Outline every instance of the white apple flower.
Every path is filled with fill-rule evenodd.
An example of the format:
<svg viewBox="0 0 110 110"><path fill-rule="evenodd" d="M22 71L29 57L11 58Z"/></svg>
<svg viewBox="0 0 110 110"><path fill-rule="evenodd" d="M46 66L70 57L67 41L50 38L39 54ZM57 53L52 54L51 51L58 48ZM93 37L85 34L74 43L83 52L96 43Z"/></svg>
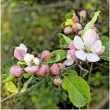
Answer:
<svg viewBox="0 0 110 110"><path fill-rule="evenodd" d="M26 64L26 65L30 66L32 61L34 60L34 55L28 53L24 56L24 60Z"/></svg>
<svg viewBox="0 0 110 110"><path fill-rule="evenodd" d="M99 41L99 36L98 35L95 31L94 29L88 29L84 34L82 38L82 40L79 36L75 36L73 41L74 45L77 50L76 51L76 57L81 60L83 61L87 61L86 60L90 62L96 62L100 60L100 57L98 55L100 54L96 54L100 52L103 46L102 47L102 43L100 39Z"/></svg>

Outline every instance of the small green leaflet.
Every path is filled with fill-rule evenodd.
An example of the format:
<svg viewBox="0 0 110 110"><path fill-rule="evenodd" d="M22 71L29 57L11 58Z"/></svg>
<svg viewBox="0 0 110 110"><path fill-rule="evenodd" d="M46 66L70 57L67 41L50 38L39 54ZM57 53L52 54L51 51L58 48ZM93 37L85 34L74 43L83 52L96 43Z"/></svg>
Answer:
<svg viewBox="0 0 110 110"><path fill-rule="evenodd" d="M99 16L99 15L101 11L97 11L97 13L96 11L91 21L87 23L84 29L85 32L87 29L93 28L92 27L96 21L98 16Z"/></svg>
<svg viewBox="0 0 110 110"><path fill-rule="evenodd" d="M74 23L72 19L66 19L65 26L73 25Z"/></svg>
<svg viewBox="0 0 110 110"><path fill-rule="evenodd" d="M69 75L64 77L62 85L63 89L67 90L68 92L70 101L72 102L74 106L78 107L82 107L86 105L86 103L90 102L91 98L90 89L86 81L79 76L75 74L69 74Z"/></svg>
<svg viewBox="0 0 110 110"><path fill-rule="evenodd" d="M33 74L29 73L25 73L27 74L23 74L24 79L25 78L28 78Z"/></svg>
<svg viewBox="0 0 110 110"><path fill-rule="evenodd" d="M5 79L1 82L4 83L11 81L15 76L13 74L9 74L9 76Z"/></svg>
<svg viewBox="0 0 110 110"><path fill-rule="evenodd" d="M64 35L64 34L58 33L59 36L62 36L67 43L68 45L72 40L68 37Z"/></svg>
<svg viewBox="0 0 110 110"><path fill-rule="evenodd" d="M53 57L49 60L46 62L45 61L46 64L50 63L54 63L62 60L66 58L67 54L68 53L64 50L56 50L52 52Z"/></svg>
<svg viewBox="0 0 110 110"><path fill-rule="evenodd" d="M34 76L32 75L24 84L22 90L21 88L21 92L25 92L30 82L33 80Z"/></svg>
<svg viewBox="0 0 110 110"><path fill-rule="evenodd" d="M15 84L11 81L10 81L6 83L5 82L5 86L7 90L13 93L17 93L18 91L18 89L17 89Z"/></svg>

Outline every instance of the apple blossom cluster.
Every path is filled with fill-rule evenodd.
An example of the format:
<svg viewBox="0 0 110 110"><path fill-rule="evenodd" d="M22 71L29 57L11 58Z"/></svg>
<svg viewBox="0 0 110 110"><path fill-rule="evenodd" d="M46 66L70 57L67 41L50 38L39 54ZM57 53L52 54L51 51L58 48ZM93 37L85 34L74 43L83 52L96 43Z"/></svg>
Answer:
<svg viewBox="0 0 110 110"><path fill-rule="evenodd" d="M67 54L67 58L62 62L61 63L45 64L46 61L50 60L53 56L51 52L47 50L43 51L40 55L40 57L35 57L34 55L27 52L27 48L24 44L20 44L19 46L15 48L14 52L14 56L18 61L17 65L13 66L10 70L10 73L17 77L21 76L24 74L28 73L35 74L39 76L42 76L46 74L47 73L54 75L60 75L60 73L62 73L66 66L69 66L73 64L78 59L82 61L92 62L96 62L100 60L100 55L104 53L105 48L102 44L101 40L99 38L99 34L98 36L96 28L94 25L93 27L88 29L85 32L80 22L81 19L85 19L87 15L87 11L83 10L78 13L80 18L79 20L78 16L74 14L72 18L71 19L67 19L65 23L64 33L67 35L67 34L71 34L75 33L73 39L68 45ZM60 77L56 77L58 78L54 79L54 84L57 85L61 85L62 81ZM23 65L19 64L19 62L23 62Z"/></svg>
<svg viewBox="0 0 110 110"><path fill-rule="evenodd" d="M95 30L96 29L89 29L84 33L82 38L79 36L75 36L73 40L70 42L69 46L69 50L67 52L67 60L65 61L65 65L69 65L68 66L73 64L76 59L79 59L83 61L94 62L96 62L100 60L100 59L99 55L103 54L103 53L105 49L105 48L102 44L101 40L100 40L98 35Z"/></svg>
<svg viewBox="0 0 110 110"><path fill-rule="evenodd" d="M48 66L50 65L43 64L43 62L49 60L52 56L52 54L47 50L43 51L40 56L40 58L36 57L32 54L27 53L27 48L24 44L20 44L18 48L17 46L14 51L14 57L20 61L24 62L24 65L23 66L19 65L19 62L18 65L13 66L10 70L10 73L14 74L17 78L18 77L24 74L29 73L35 74L41 76L47 73L50 73L54 75L59 75L65 67L63 63L56 63L51 65L51 67Z"/></svg>

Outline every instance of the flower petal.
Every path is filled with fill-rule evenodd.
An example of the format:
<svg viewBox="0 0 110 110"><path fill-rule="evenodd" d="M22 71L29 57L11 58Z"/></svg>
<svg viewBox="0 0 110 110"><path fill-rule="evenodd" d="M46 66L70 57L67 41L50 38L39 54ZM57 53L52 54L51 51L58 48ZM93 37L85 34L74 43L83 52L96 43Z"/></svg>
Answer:
<svg viewBox="0 0 110 110"><path fill-rule="evenodd" d="M76 53L76 57L83 61L85 61L87 56L87 54L82 50L77 50Z"/></svg>
<svg viewBox="0 0 110 110"><path fill-rule="evenodd" d="M76 52L73 48L72 50L68 50L67 53L67 59L72 60L76 60L76 56L75 52Z"/></svg>
<svg viewBox="0 0 110 110"><path fill-rule="evenodd" d="M23 60L26 53L25 50L21 47L16 47L14 51L14 57L18 59L19 60Z"/></svg>
<svg viewBox="0 0 110 110"><path fill-rule="evenodd" d="M102 46L102 42L99 40L98 40L92 45L91 46L91 51L94 53L98 52L101 48Z"/></svg>
<svg viewBox="0 0 110 110"><path fill-rule="evenodd" d="M93 29L89 29L84 33L83 37L84 43L86 46L91 46L95 41L99 39L99 37L95 30Z"/></svg>
<svg viewBox="0 0 110 110"><path fill-rule="evenodd" d="M40 63L40 59L36 57L35 57L33 61L34 61L34 63L38 66Z"/></svg>
<svg viewBox="0 0 110 110"><path fill-rule="evenodd" d="M100 59L98 55L93 53L88 53L87 56L87 60L90 62L96 62L100 60Z"/></svg>
<svg viewBox="0 0 110 110"><path fill-rule="evenodd" d="M34 59L34 55L28 53L24 56L24 60L29 67L31 65L31 61Z"/></svg>
<svg viewBox="0 0 110 110"><path fill-rule="evenodd" d="M74 39L74 46L78 49L84 49L84 44L82 40L79 36L75 36Z"/></svg>
<svg viewBox="0 0 110 110"><path fill-rule="evenodd" d="M27 48L22 42L19 47L22 47L25 51L26 52L27 52Z"/></svg>
<svg viewBox="0 0 110 110"><path fill-rule="evenodd" d="M38 68L37 66L29 66L28 68L27 66L24 70L29 73L33 73L37 72Z"/></svg>
<svg viewBox="0 0 110 110"><path fill-rule="evenodd" d="M69 59L65 61L64 60L64 65L69 66L73 64L74 62L74 60L69 60Z"/></svg>

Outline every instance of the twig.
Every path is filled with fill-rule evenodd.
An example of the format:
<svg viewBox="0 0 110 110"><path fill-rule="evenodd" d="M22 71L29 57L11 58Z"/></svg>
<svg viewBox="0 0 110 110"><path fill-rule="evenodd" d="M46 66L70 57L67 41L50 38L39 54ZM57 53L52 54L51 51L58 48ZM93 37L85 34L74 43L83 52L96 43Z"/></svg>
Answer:
<svg viewBox="0 0 110 110"><path fill-rule="evenodd" d="M12 10L9 12L16 13L26 11L31 11L42 10L49 9L50 11L50 8L56 8L68 6L71 7L73 4L74 3L68 0L67 0L63 2L52 3L47 5L36 6L34 7L27 7L20 9L14 9L14 11Z"/></svg>
<svg viewBox="0 0 110 110"><path fill-rule="evenodd" d="M93 65L93 63L91 63L91 64L88 77L88 82L90 80L92 71Z"/></svg>
<svg viewBox="0 0 110 110"><path fill-rule="evenodd" d="M89 71L86 69L85 69L80 65L78 65L80 69L88 73Z"/></svg>
<svg viewBox="0 0 110 110"><path fill-rule="evenodd" d="M21 92L7 97L2 100L1 99L1 104L3 104L5 102L9 101L13 99L22 97L22 96L26 95L31 91L34 89L39 87L45 80L43 80L39 82L34 85L26 90L25 92L21 93Z"/></svg>

